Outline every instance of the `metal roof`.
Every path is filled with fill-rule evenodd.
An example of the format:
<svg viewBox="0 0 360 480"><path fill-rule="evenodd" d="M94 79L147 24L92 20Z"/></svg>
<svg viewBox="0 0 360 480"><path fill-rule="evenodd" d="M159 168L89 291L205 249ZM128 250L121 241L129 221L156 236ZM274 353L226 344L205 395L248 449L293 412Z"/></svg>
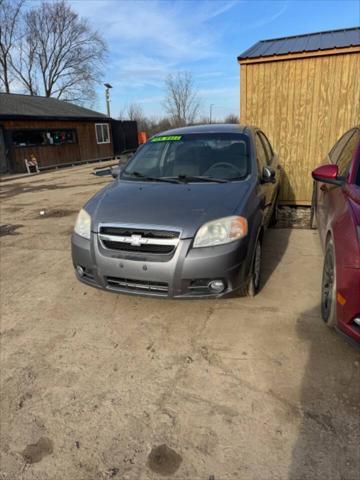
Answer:
<svg viewBox="0 0 360 480"><path fill-rule="evenodd" d="M104 114L63 101L50 97L34 96L18 94L14 94L0 93L0 118L22 118L65 119L87 119L91 120L102 119L102 120L107 118Z"/></svg>
<svg viewBox="0 0 360 480"><path fill-rule="evenodd" d="M333 49L338 49L360 45L360 27L354 27L352 28L320 32L306 34L286 37L266 40L261 40L238 56L238 60L288 54Z"/></svg>

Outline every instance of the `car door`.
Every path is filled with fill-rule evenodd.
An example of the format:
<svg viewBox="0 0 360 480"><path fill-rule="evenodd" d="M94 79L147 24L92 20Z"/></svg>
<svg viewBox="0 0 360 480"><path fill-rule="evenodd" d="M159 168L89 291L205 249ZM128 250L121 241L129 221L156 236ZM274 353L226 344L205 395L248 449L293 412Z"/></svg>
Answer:
<svg viewBox="0 0 360 480"><path fill-rule="evenodd" d="M326 239L325 237L329 229L335 211L340 211L345 200L342 189L333 185L325 184L321 184L318 191L318 205L319 231L324 245ZM339 171L339 176L343 177L347 179L349 173L352 160L360 138L360 133L358 129L352 129L345 134L333 148L329 154L329 158L330 162L338 165Z"/></svg>
<svg viewBox="0 0 360 480"><path fill-rule="evenodd" d="M271 216L272 208L272 200L274 192L274 183L270 182L263 182L263 169L268 166L267 154L263 143L260 136L259 131L255 132L255 143L256 155L258 170L259 186L265 198L264 215L264 222L266 226L268 224Z"/></svg>
<svg viewBox="0 0 360 480"><path fill-rule="evenodd" d="M272 205L275 202L279 192L281 177L281 173L280 168L277 157L273 150L271 145L265 134L261 131L258 131L259 135L264 146L266 153L267 165L271 170L275 172L273 187L272 198Z"/></svg>

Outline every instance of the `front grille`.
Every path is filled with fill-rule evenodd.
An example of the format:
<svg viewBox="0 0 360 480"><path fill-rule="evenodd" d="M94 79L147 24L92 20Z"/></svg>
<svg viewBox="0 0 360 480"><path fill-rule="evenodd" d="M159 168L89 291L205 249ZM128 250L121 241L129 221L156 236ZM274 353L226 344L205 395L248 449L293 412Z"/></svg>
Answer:
<svg viewBox="0 0 360 480"><path fill-rule="evenodd" d="M140 252L144 253L165 254L169 254L173 252L174 248L171 244L170 246L164 245L148 245L134 246L130 244L122 242L105 241L103 240L103 244L107 249L124 251L129 252Z"/></svg>
<svg viewBox="0 0 360 480"><path fill-rule="evenodd" d="M100 226L99 237L102 246L106 249L128 252L137 252L153 254L170 254L174 252L179 241L180 232L175 231L133 228L113 226Z"/></svg>
<svg viewBox="0 0 360 480"><path fill-rule="evenodd" d="M128 279L116 277L105 277L107 284L110 288L119 290L124 291L130 291L142 293L155 293L166 296L168 293L169 288L168 284L164 282L146 281L142 280Z"/></svg>
<svg viewBox="0 0 360 480"><path fill-rule="evenodd" d="M100 233L111 235L126 236L130 237L135 234L140 235L145 238L169 239L174 238L179 238L179 232L175 231L169 231L149 229L132 228L120 227L104 226L100 226Z"/></svg>

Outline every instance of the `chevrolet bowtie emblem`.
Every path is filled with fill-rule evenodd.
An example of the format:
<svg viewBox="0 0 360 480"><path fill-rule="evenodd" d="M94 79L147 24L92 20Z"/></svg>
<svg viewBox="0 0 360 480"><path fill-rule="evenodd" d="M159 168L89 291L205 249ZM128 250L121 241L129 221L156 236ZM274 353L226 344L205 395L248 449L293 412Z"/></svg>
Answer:
<svg viewBox="0 0 360 480"><path fill-rule="evenodd" d="M134 246L141 246L143 242L144 243L141 235L131 235L131 245Z"/></svg>

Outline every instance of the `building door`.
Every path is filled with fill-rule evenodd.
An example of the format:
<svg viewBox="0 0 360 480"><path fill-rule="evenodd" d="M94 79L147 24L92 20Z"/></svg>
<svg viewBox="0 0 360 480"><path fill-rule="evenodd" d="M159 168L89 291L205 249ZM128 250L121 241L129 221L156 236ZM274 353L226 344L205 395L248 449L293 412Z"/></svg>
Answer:
<svg viewBox="0 0 360 480"><path fill-rule="evenodd" d="M6 153L5 141L4 130L2 126L0 124L0 173L4 173L7 172L8 168L7 164Z"/></svg>

